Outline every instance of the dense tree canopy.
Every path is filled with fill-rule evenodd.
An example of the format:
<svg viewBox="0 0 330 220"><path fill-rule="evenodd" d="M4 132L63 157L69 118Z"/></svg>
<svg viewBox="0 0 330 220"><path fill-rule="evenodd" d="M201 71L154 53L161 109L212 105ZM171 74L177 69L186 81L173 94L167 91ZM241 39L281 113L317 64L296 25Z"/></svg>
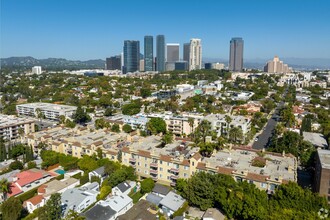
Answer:
<svg viewBox="0 0 330 220"><path fill-rule="evenodd" d="M163 119L159 118L151 118L147 123L147 127L150 132L155 135L156 134L162 133L165 134L166 132L166 123Z"/></svg>

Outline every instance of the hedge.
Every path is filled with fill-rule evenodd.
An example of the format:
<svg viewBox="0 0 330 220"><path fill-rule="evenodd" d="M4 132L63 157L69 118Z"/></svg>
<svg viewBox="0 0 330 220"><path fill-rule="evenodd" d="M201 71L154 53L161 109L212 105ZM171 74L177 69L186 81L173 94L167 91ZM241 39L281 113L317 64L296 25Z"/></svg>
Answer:
<svg viewBox="0 0 330 220"><path fill-rule="evenodd" d="M23 202L35 196L36 194L37 196L37 192L38 188L39 187L35 188L22 194L18 196L16 197Z"/></svg>

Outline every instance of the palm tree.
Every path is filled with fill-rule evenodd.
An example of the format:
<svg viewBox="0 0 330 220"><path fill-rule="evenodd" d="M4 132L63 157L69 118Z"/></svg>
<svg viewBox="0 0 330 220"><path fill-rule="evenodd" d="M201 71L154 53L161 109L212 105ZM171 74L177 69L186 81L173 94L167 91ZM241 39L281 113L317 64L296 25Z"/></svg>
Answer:
<svg viewBox="0 0 330 220"><path fill-rule="evenodd" d="M35 111L36 114L38 119L40 119L40 121L42 121L43 115L43 113L42 113L40 108L37 108Z"/></svg>
<svg viewBox="0 0 330 220"><path fill-rule="evenodd" d="M229 138L232 142L236 143L241 142L241 141L243 138L243 132L241 128L237 127L234 127L230 129L229 134Z"/></svg>
<svg viewBox="0 0 330 220"><path fill-rule="evenodd" d="M0 187L0 189L3 195L3 200L5 201L7 198L7 194L10 193L11 193L11 183L6 179L2 179L0 182L1 189Z"/></svg>
<svg viewBox="0 0 330 220"><path fill-rule="evenodd" d="M21 138L23 138L24 132L24 130L21 126L18 130L18 133Z"/></svg>
<svg viewBox="0 0 330 220"><path fill-rule="evenodd" d="M225 120L227 124L226 132L227 134L227 139L229 136L229 127L231 126L229 126L232 121L231 117L229 115L225 115Z"/></svg>
<svg viewBox="0 0 330 220"><path fill-rule="evenodd" d="M217 140L216 149L219 150L224 148L226 144L226 139L222 137L218 137Z"/></svg>
<svg viewBox="0 0 330 220"><path fill-rule="evenodd" d="M190 117L188 118L188 122L190 126L191 130L190 131L192 135L193 133L194 119Z"/></svg>

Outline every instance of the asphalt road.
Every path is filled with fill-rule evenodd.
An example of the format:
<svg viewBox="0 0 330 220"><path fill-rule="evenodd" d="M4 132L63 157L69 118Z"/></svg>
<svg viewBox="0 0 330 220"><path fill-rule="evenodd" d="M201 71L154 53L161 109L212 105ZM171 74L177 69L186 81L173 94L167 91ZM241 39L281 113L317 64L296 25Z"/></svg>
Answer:
<svg viewBox="0 0 330 220"><path fill-rule="evenodd" d="M282 107L284 104L284 102L280 102L278 106L276 107L272 116L268 121L262 133L258 136L258 140L253 143L252 148L255 149L260 149L267 148L270 143L271 138L274 132L277 122L278 120L279 122L279 111Z"/></svg>

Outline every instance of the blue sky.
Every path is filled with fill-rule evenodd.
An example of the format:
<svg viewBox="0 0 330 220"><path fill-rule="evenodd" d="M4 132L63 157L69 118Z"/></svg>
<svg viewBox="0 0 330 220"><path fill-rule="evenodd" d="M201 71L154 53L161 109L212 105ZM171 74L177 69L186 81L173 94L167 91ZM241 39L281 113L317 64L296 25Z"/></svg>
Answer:
<svg viewBox="0 0 330 220"><path fill-rule="evenodd" d="M29 55L38 58L56 57L85 60L92 59L104 59L109 56L119 54L122 50L124 40L139 40L142 53L144 35L151 35L164 34L168 43L180 43L180 46L191 38L201 38L203 47L203 57L224 59L228 59L229 53L229 42L232 37L243 37L245 42L244 55L245 59L271 59L275 54L281 57L316 58L330 58L330 0L279 0L275 1L265 0L171 0L164 1L158 0L0 0L1 7L0 20L1 28L0 37L0 57L21 56ZM182 57L182 51L180 47L180 56Z"/></svg>

